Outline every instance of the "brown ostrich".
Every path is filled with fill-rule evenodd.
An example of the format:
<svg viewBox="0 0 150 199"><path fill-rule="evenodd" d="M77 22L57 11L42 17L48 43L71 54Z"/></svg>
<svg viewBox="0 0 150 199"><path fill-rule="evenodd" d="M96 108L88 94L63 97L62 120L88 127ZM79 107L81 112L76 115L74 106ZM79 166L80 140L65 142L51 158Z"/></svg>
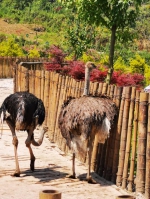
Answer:
<svg viewBox="0 0 150 199"><path fill-rule="evenodd" d="M27 92L17 92L13 94L12 94L5 99L1 107L0 108L0 118L3 125L3 121L6 121L12 133L13 140L12 142L14 146L16 169L13 175L14 176L19 177L20 175L20 171L17 152L18 142L16 131L27 131L28 135L28 136L25 142L26 146L29 150L30 154L30 168L33 172L34 171L34 167L35 157L32 150L31 145L32 144L35 146L40 146L42 143L45 132L48 130L47 127L42 128L39 140L37 141L34 140L34 131L37 125L41 126L45 118L45 110L43 102L32 94Z"/></svg>
<svg viewBox="0 0 150 199"><path fill-rule="evenodd" d="M90 174L91 170L91 159L94 137L100 143L104 143L109 136L109 132L116 116L118 111L116 106L111 99L105 96L93 96L89 95L90 72L96 67L92 62L87 62L85 66L85 84L83 96L75 99L70 97L62 106L58 120L58 125L61 131L62 136L66 139L66 143L73 153L72 166L72 175L69 177L76 178L75 169L75 153L78 151L85 153L87 152L88 162L88 170L86 179L90 183L94 182Z"/></svg>

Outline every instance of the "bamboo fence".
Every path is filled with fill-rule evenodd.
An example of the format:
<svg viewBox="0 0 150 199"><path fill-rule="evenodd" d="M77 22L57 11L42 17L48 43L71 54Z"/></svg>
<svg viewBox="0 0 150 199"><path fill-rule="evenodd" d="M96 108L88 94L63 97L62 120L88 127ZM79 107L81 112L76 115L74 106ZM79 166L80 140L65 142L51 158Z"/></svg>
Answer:
<svg viewBox="0 0 150 199"><path fill-rule="evenodd" d="M92 169L102 177L131 192L135 191L140 192L148 199L150 198L150 97L148 93L140 92L134 87L119 87L112 85L108 85L104 83L93 82L95 83L90 83L90 93L94 95L97 94L104 94L110 97L116 104L119 110L118 116L116 118L115 124L110 133L110 136L104 144L100 144L94 141L92 156ZM49 129L48 133L50 141L57 143L60 149L64 151L66 154L70 151L66 145L65 139L62 136L57 124L59 114L61 106L66 99L70 96L76 97L80 97L83 92L84 82L80 81L75 81L73 78L56 73L43 70L42 63L32 63L30 64L22 63L17 65L13 68L14 86L14 92L19 91L28 91L34 94L43 100L46 110L45 126L46 124ZM77 153L77 158L83 162L87 163L86 154Z"/></svg>

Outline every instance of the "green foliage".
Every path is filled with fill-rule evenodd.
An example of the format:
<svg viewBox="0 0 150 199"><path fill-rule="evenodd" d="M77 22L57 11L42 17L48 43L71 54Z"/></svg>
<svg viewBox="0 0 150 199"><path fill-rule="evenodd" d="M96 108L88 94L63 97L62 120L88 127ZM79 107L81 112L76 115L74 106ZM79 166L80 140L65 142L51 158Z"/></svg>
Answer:
<svg viewBox="0 0 150 199"><path fill-rule="evenodd" d="M146 66L145 61L145 59L141 58L141 56L137 54L136 54L134 59L133 57L130 61L130 63L131 73L135 73L144 74L145 66Z"/></svg>
<svg viewBox="0 0 150 199"><path fill-rule="evenodd" d="M11 38L7 39L6 41L2 41L0 44L0 56L10 56L14 57L13 56L17 57L17 56L19 57L24 55L23 52L22 47L20 47L18 43L16 43L15 39Z"/></svg>
<svg viewBox="0 0 150 199"><path fill-rule="evenodd" d="M145 83L146 87L148 85L150 85L150 66L146 64L145 67L144 75L145 79Z"/></svg>
<svg viewBox="0 0 150 199"><path fill-rule="evenodd" d="M117 71L121 71L123 73L129 73L130 72L130 68L127 66L126 66L124 61L122 57L119 57L114 64L114 70Z"/></svg>
<svg viewBox="0 0 150 199"><path fill-rule="evenodd" d="M40 57L40 54L37 48L34 46L34 48L29 50L29 52L28 57L33 58L38 57L36 58Z"/></svg>
<svg viewBox="0 0 150 199"><path fill-rule="evenodd" d="M74 20L70 20L69 23L67 31L66 39L67 45L70 47L71 51L70 49L71 54L73 51L74 55L74 59L76 60L82 56L84 51L85 53L92 45L95 40L95 31L93 27L88 25L85 22L84 24L78 19L72 19Z"/></svg>

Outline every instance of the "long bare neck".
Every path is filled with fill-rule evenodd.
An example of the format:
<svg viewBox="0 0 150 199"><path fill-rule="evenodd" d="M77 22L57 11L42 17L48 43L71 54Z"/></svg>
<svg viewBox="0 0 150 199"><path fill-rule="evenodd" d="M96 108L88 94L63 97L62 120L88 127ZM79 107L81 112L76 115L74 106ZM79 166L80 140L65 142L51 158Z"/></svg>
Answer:
<svg viewBox="0 0 150 199"><path fill-rule="evenodd" d="M89 91L90 81L90 70L87 66L85 69L85 83L83 96L85 96L89 95Z"/></svg>

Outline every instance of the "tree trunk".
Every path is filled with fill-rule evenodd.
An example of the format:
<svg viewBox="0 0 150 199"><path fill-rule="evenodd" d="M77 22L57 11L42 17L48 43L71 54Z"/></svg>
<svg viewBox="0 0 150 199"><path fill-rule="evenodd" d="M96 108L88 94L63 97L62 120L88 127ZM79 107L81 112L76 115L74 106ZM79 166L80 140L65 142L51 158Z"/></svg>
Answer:
<svg viewBox="0 0 150 199"><path fill-rule="evenodd" d="M117 26L115 25L113 25L111 31L111 41L110 45L109 60L109 68L106 79L106 83L110 84L111 79L113 71L113 67L114 53L115 46L116 36L115 38Z"/></svg>

